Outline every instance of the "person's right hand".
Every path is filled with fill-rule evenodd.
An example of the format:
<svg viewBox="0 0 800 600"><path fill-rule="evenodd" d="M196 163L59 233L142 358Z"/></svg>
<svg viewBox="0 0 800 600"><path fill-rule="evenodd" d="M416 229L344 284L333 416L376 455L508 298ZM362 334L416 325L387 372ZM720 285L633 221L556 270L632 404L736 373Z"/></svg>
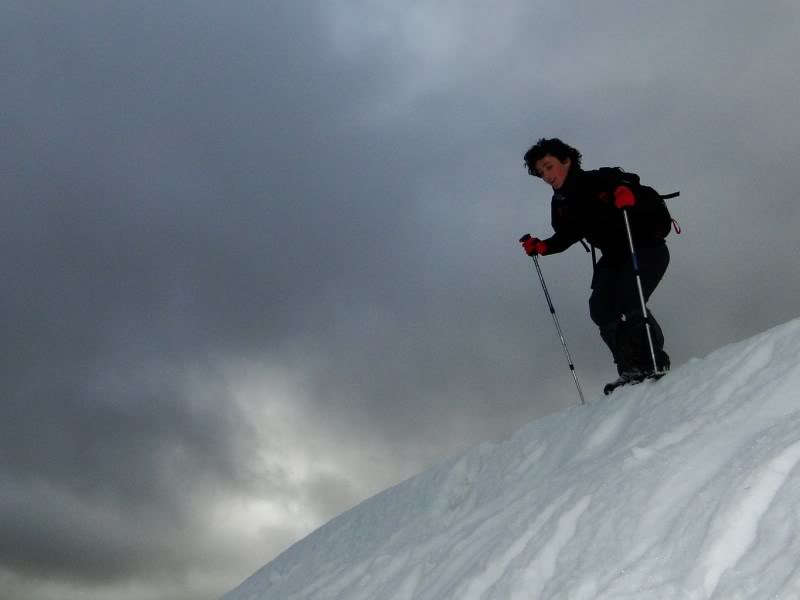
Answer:
<svg viewBox="0 0 800 600"><path fill-rule="evenodd" d="M534 256L547 254L547 243L535 237L531 237L531 234L526 234L519 240L527 255L532 257Z"/></svg>

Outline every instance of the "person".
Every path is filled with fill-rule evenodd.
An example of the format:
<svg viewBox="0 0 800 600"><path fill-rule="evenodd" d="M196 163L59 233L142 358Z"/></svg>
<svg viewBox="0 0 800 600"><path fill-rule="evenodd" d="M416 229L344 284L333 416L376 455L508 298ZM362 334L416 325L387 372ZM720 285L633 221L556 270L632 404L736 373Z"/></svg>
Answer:
<svg viewBox="0 0 800 600"><path fill-rule="evenodd" d="M553 235L545 240L527 234L520 241L526 254L546 256L562 252L583 239L603 254L594 266L589 303L590 318L599 328L600 336L610 350L620 378L615 384L641 380L654 374L653 357L658 372L669 370L670 360L664 349L664 336L661 328L651 312L643 314L623 212L627 209L644 299L648 300L666 272L670 257L663 233L653 233L653 207L636 196L643 193L638 185L638 177L618 169L606 168L586 171L581 168L581 152L556 138L548 139L542 138L524 154L524 158L529 174L541 179L552 188L551 213ZM647 337L646 322L650 324L653 354Z"/></svg>

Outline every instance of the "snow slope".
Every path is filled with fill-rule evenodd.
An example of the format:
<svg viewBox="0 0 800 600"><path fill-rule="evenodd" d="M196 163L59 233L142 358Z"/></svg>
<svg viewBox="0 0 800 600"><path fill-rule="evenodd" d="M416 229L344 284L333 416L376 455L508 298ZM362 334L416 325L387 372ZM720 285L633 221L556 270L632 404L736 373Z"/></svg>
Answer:
<svg viewBox="0 0 800 600"><path fill-rule="evenodd" d="M745 341L722 348L702 360L692 360L663 379L616 391L610 398L595 395L589 404L535 421L504 443L479 447L373 497L336 518L287 550L227 595L223 600L365 600L712 599L800 599L800 352L800 318Z"/></svg>

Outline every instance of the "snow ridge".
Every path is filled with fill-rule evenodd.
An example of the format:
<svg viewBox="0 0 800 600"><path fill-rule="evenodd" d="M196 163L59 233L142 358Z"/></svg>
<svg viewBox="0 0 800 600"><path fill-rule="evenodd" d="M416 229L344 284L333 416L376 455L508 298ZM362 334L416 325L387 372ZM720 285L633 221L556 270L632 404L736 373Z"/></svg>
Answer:
<svg viewBox="0 0 800 600"><path fill-rule="evenodd" d="M678 599L682 600L800 598L800 396L800 319L749 339L723 348L700 360L694 359L660 380L618 390L612 397L594 396L588 404L532 422L501 445L485 444L375 496L326 524L254 574L223 600L528 600Z"/></svg>

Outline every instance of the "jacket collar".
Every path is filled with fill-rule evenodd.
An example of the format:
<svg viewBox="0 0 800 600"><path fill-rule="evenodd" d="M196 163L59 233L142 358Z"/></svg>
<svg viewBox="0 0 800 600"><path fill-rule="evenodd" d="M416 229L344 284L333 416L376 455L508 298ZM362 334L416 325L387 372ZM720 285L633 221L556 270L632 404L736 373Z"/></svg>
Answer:
<svg viewBox="0 0 800 600"><path fill-rule="evenodd" d="M580 168L570 168L565 181L561 188L554 191L553 199L557 199L562 200L574 193L580 185L580 182L583 177L584 171Z"/></svg>

